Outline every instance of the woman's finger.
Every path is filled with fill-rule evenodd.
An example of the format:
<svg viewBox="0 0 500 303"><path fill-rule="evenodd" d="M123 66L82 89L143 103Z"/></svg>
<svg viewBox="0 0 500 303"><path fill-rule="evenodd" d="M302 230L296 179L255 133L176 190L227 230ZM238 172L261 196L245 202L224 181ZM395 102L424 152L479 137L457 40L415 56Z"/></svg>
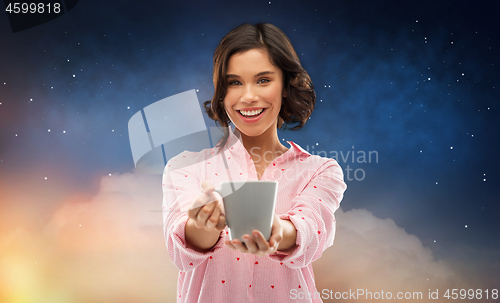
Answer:
<svg viewBox="0 0 500 303"><path fill-rule="evenodd" d="M271 237L269 242L269 246L268 253L270 254L274 253L278 250L279 244L279 242L275 240L276 239Z"/></svg>
<svg viewBox="0 0 500 303"><path fill-rule="evenodd" d="M281 241L282 241L283 237L283 228L281 225L279 217L276 214L273 222L270 240L269 241L270 246L272 247L276 246L276 249Z"/></svg>
<svg viewBox="0 0 500 303"><path fill-rule="evenodd" d="M233 250L237 250L235 246L234 246L230 240L227 240L224 242L227 247Z"/></svg>
<svg viewBox="0 0 500 303"><path fill-rule="evenodd" d="M225 216L222 212L222 209L221 211L221 215L219 216L218 223L215 228L218 230L223 230L226 224Z"/></svg>
<svg viewBox="0 0 500 303"><path fill-rule="evenodd" d="M204 194L203 194L198 197L195 200L190 206L188 212L188 217L195 220L202 206L206 204L201 202L204 201Z"/></svg>
<svg viewBox="0 0 500 303"><path fill-rule="evenodd" d="M236 247L237 250L243 253L247 253L248 251L248 250L244 244L239 240L237 239L233 239L231 242L234 247Z"/></svg>
<svg viewBox="0 0 500 303"><path fill-rule="evenodd" d="M190 209L188 213L192 214L194 218L195 217L199 211L199 208L204 206L210 202L218 200L218 197L213 194L215 188L214 187L208 180L205 180L201 182L201 189L200 194L190 206Z"/></svg>
<svg viewBox="0 0 500 303"><path fill-rule="evenodd" d="M244 235L243 238L244 242L249 253L254 254L258 254L259 250L259 248L256 243L252 238L252 237L248 235Z"/></svg>
<svg viewBox="0 0 500 303"><path fill-rule="evenodd" d="M220 207L222 215L223 214L225 214L224 204L223 203L223 199L221 195L218 192L214 191L211 193L214 200L214 201L218 201L218 206Z"/></svg>
<svg viewBox="0 0 500 303"><path fill-rule="evenodd" d="M215 189L215 188L211 182L207 180L205 180L201 182L201 187L204 192L209 193Z"/></svg>
<svg viewBox="0 0 500 303"><path fill-rule="evenodd" d="M269 247L270 247L269 244L264 237L260 231L254 230L252 233L254 239L256 244L257 244L258 248L259 251L264 252L268 251Z"/></svg>
<svg viewBox="0 0 500 303"><path fill-rule="evenodd" d="M216 226L219 222L220 212L220 208L216 206L213 210L209 218L207 219L206 224L206 229L209 230L214 230Z"/></svg>
<svg viewBox="0 0 500 303"><path fill-rule="evenodd" d="M208 218L210 217L216 204L216 202L211 202L201 208L195 220L196 226L199 228L203 228L206 226Z"/></svg>
<svg viewBox="0 0 500 303"><path fill-rule="evenodd" d="M212 197L212 193L206 193L206 192L202 190L200 194L193 202L190 206L188 212L188 216L192 219L196 219L197 216L202 207L208 204L213 201L214 201L218 200Z"/></svg>
<svg viewBox="0 0 500 303"><path fill-rule="evenodd" d="M283 238L282 233L278 232L277 233L273 233L270 238L269 243L270 246L276 246L281 242Z"/></svg>

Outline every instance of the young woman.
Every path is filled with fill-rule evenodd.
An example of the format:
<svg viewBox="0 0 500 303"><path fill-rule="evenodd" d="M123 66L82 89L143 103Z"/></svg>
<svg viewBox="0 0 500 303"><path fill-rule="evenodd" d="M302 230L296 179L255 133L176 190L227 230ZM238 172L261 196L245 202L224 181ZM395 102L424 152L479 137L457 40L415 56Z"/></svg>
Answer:
<svg viewBox="0 0 500 303"><path fill-rule="evenodd" d="M280 143L277 131L291 123L298 123L292 130L297 130L303 127L314 109L315 93L309 76L303 68L287 36L278 28L270 24L243 24L230 32L222 39L214 54L213 78L215 90L213 99L204 103L208 116L224 127L225 135L216 147L198 152L184 152L169 160L163 178L164 229L166 242L171 259L180 270L177 289L177 302L322 302L315 286L312 262L320 257L323 251L333 244L335 229L334 213L343 197L346 186L341 168L335 160L310 154L292 141L287 141L289 148ZM270 242L257 230L243 237L243 243L237 239L229 240L220 196L213 187L230 180L274 180L279 182L277 201ZM234 130L228 125L234 123Z"/></svg>

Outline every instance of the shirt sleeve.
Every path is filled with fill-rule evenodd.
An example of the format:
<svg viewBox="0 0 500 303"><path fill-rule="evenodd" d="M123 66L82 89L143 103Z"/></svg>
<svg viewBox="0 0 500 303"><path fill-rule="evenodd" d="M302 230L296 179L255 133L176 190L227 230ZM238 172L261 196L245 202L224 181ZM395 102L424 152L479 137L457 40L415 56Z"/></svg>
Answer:
<svg viewBox="0 0 500 303"><path fill-rule="evenodd" d="M288 220L292 222L297 231L296 242L296 248L289 254L280 251L267 256L271 259L283 263L291 268L301 268L307 266L311 263L319 258L324 250L332 245L334 240L336 225L334 213L338 208L347 186L343 180L343 173L341 168L334 159L329 159L319 168L306 185L296 196L292 202L292 208L286 213L279 215L280 219Z"/></svg>
<svg viewBox="0 0 500 303"><path fill-rule="evenodd" d="M209 251L204 253L196 251L186 246L185 229L188 218L187 210L189 209L189 205L194 201L201 192L201 182L195 173L195 165L186 165L182 160L186 155L181 154L168 161L163 174L163 211L164 235L169 255L173 263L182 271L187 272L195 268L223 247L226 234L225 230L222 230L219 239L213 248Z"/></svg>

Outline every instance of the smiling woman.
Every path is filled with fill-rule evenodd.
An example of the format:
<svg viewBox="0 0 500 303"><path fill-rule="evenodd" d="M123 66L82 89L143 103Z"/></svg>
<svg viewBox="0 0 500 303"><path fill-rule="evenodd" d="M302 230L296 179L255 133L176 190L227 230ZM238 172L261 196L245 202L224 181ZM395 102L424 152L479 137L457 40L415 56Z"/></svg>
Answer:
<svg viewBox="0 0 500 303"><path fill-rule="evenodd" d="M215 51L213 61L213 79L215 91L213 98L203 104L208 116L224 127L225 135L219 146L223 146L227 140L228 134L226 129L230 122L234 122L226 111L225 107L227 102L223 102L226 98L234 96L232 87L235 85L248 87L249 83L242 83L241 77L246 76L247 82L252 76L259 87L267 87L269 82L281 82L283 93L283 99L281 103L276 126L279 129L287 129L288 124L297 124L290 130L298 130L303 127L314 109L316 98L313 84L308 74L301 65L300 61L287 36L278 28L271 24L265 23L255 25L243 24L229 32L222 40ZM244 67L235 63L243 63L245 67L250 67L255 74L243 75L238 72L237 68L241 69ZM253 67L252 63L259 64ZM245 59L253 60L251 63ZM255 107L250 104L249 108Z"/></svg>
<svg viewBox="0 0 500 303"><path fill-rule="evenodd" d="M256 49L252 49L241 53L235 54L229 59L227 70L228 87L224 101L224 108L227 114L236 127L244 136L253 137L259 136L270 129L270 134L262 141L269 142L273 142L269 135L273 135L276 131L277 118L281 108L282 98L286 96L283 86L282 73L280 69L272 65L266 51ZM278 140L275 145L281 145Z"/></svg>
<svg viewBox="0 0 500 303"><path fill-rule="evenodd" d="M279 140L277 133L277 125L282 103L282 99L286 97L286 92L283 87L283 72L271 63L266 50L252 49L244 52L234 54L230 57L227 67L228 86L224 100L224 109L227 115L241 134L244 146L250 152L260 180L265 169L271 161L288 150ZM265 161L260 161L268 152L275 155Z"/></svg>
<svg viewBox="0 0 500 303"><path fill-rule="evenodd" d="M178 284L178 302L292 302L291 291L298 289L312 293L316 292L312 262L320 257L323 251L333 244L336 223L334 213L339 206L346 188L341 168L335 160L309 154L296 143L288 141L290 148L285 147L279 140L277 130L291 123L297 124L292 130L303 128L314 108L316 96L309 75L302 67L289 39L280 29L270 24L243 24L226 35L215 50L213 77L215 92L212 100L205 102L205 109L210 118L224 126L225 135L215 148L196 152L183 152L168 161L163 178L163 206L168 212L164 218L165 238L171 259L180 270ZM278 190L270 237L265 237L258 229L237 239L230 239L223 207L218 202L222 199L214 190L214 186L229 181L251 181L278 181ZM320 298L310 298L305 302L321 302ZM187 214L180 209L189 204ZM235 125L234 133L229 125L231 121ZM186 164L196 158L195 165Z"/></svg>

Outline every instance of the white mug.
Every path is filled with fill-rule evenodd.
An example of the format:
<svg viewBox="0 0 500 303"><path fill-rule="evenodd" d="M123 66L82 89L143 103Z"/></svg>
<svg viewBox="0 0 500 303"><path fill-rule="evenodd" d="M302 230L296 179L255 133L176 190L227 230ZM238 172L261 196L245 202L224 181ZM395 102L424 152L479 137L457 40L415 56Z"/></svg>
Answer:
<svg viewBox="0 0 500 303"><path fill-rule="evenodd" d="M223 202L230 240L237 239L243 242L242 236L246 234L251 235L253 230L259 230L268 242L271 235L277 197L278 185L278 181L266 181L256 180L254 181L244 181L222 182L219 187L215 189L223 198Z"/></svg>

